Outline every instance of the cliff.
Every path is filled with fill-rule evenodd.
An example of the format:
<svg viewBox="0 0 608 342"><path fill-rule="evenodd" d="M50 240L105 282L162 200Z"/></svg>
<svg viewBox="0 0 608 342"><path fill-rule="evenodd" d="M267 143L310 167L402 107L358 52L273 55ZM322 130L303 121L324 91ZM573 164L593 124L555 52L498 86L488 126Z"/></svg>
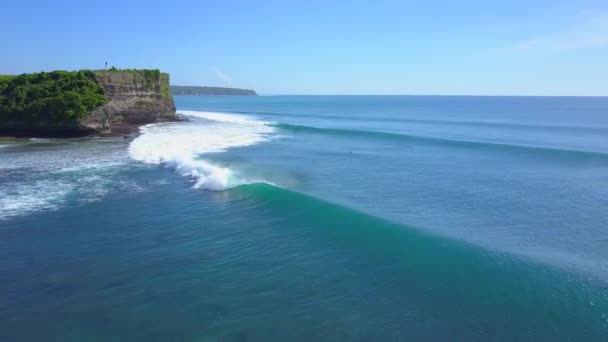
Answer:
<svg viewBox="0 0 608 342"><path fill-rule="evenodd" d="M171 94L176 95L203 96L206 95L237 95L252 96L256 96L257 94L254 90L234 88L217 87L195 86L170 86Z"/></svg>
<svg viewBox="0 0 608 342"><path fill-rule="evenodd" d="M161 73L156 70L128 70L124 71L95 71L95 80L102 87L104 95L110 100L105 104L94 110L81 121L84 126L92 128L99 132L110 133L113 127L129 125L138 125L155 122L176 120L175 107L172 96L169 91L169 74Z"/></svg>
<svg viewBox="0 0 608 342"><path fill-rule="evenodd" d="M94 71L84 70L71 72L61 71L0 77L0 135L23 137L70 137L94 134L124 134L136 130L138 124L177 120L174 102L169 90L169 75L155 70L112 70Z"/></svg>

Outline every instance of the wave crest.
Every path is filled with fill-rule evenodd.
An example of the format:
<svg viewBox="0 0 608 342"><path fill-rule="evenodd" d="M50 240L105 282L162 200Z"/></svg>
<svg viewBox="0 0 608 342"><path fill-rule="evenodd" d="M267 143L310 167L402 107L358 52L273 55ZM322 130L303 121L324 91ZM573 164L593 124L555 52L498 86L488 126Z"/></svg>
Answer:
<svg viewBox="0 0 608 342"><path fill-rule="evenodd" d="M606 160L608 159L608 153L600 151L565 149L556 147L537 145L530 145L511 143L476 140L464 140L448 138L408 134L403 133L343 128L329 128L283 123L268 123L268 125L289 131L340 136L353 137L366 137L378 139L390 139L413 142L423 144L431 144L458 147L464 147L476 149L497 150L509 152L516 152L534 154L555 157L569 157Z"/></svg>
<svg viewBox="0 0 608 342"><path fill-rule="evenodd" d="M249 146L269 140L275 128L262 121L246 116L223 113L188 111L179 111L180 114L188 116L191 121L185 122L153 124L140 127L141 134L129 145L129 153L132 159L149 164L163 165L175 170L181 175L191 178L194 182L194 187L217 191L222 190L250 182L238 176L232 169L214 165L198 156L210 153L221 153L231 148Z"/></svg>

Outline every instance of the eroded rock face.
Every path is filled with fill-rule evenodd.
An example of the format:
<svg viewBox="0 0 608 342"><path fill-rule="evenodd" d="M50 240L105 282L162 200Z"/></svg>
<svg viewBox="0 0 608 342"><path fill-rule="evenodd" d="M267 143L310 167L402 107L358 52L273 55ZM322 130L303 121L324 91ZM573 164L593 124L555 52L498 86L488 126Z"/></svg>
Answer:
<svg viewBox="0 0 608 342"><path fill-rule="evenodd" d="M113 70L92 71L94 80L102 89L107 102L73 120L53 119L51 115L37 113L38 117L34 119L25 115L23 119L16 118L0 121L0 136L19 137L55 137L64 138L85 136L95 134L128 134L136 131L139 125L150 123L177 120L174 103L169 86L169 75L155 70Z"/></svg>
<svg viewBox="0 0 608 342"><path fill-rule="evenodd" d="M100 133L112 133L112 128L117 126L138 125L149 123L177 120L175 104L169 90L169 75L164 73L154 74L147 74L142 71L97 71L94 76L103 89L105 96L110 100L106 104L90 113L86 118L81 121L81 125L91 128Z"/></svg>

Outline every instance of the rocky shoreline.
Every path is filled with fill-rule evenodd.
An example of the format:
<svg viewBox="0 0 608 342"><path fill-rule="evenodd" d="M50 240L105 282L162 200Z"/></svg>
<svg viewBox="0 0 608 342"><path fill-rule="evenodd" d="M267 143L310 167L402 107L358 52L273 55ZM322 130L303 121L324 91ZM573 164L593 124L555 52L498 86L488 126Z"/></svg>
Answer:
<svg viewBox="0 0 608 342"><path fill-rule="evenodd" d="M139 135L139 128L146 124L133 124L123 123L113 125L111 131L107 132L99 132L89 127L84 126L80 127L68 126L55 126L47 125L42 128L38 129L34 127L0 127L0 139L14 139L45 138L53 138L64 139L88 137L135 137ZM184 116L177 115L175 120L155 121L156 122L170 122L189 121Z"/></svg>

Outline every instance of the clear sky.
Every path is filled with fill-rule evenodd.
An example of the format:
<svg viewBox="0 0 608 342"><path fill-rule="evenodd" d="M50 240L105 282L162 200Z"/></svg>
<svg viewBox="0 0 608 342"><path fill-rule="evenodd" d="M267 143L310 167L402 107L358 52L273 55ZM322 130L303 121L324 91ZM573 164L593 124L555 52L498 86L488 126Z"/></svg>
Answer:
<svg viewBox="0 0 608 342"><path fill-rule="evenodd" d="M173 85L210 85L252 88L263 94L458 94L509 95L608 95L608 1L515 0L455 1L385 1L316 1L222 1L169 1L119 1L15 0L0 4L0 73L7 74L60 69L103 68L105 61L119 68L158 68L171 74Z"/></svg>

